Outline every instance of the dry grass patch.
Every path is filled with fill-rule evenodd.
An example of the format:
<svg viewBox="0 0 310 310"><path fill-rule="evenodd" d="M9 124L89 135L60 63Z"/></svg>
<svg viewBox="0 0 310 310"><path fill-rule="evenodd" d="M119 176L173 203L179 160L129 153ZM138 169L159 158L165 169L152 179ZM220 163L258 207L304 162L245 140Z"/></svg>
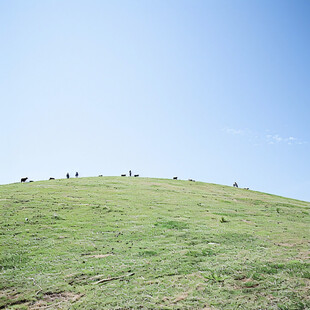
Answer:
<svg viewBox="0 0 310 310"><path fill-rule="evenodd" d="M68 303L72 303L78 301L82 296L83 298L83 294L78 294L70 292L63 292L59 293L50 293L43 295L43 297L32 304L28 305L30 310L41 309L51 309L60 308L66 304Z"/></svg>
<svg viewBox="0 0 310 310"><path fill-rule="evenodd" d="M176 303L180 301L184 300L188 297L189 293L190 292L185 292L181 293L181 294L177 296L173 302L174 303Z"/></svg>
<svg viewBox="0 0 310 310"><path fill-rule="evenodd" d="M113 254L99 254L95 255L89 255L85 257L87 258L103 258L111 256L113 256Z"/></svg>

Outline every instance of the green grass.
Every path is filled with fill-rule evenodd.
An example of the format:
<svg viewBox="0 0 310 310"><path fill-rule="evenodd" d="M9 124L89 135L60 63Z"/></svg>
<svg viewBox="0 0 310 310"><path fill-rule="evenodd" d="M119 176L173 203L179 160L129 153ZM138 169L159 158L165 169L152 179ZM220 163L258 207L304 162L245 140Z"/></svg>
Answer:
<svg viewBox="0 0 310 310"><path fill-rule="evenodd" d="M0 186L1 251L0 256L0 309L195 309L310 309L310 253L309 249L310 221L310 203L285 198L257 192L212 184L173 180L138 178L103 177L56 180Z"/></svg>

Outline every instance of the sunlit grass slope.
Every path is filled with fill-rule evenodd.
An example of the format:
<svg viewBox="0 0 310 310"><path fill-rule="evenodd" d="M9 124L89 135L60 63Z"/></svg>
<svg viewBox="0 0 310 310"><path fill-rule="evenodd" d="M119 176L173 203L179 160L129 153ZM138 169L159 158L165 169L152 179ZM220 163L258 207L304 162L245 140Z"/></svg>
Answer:
<svg viewBox="0 0 310 310"><path fill-rule="evenodd" d="M174 180L139 178L99 177L62 180L56 180L0 186L1 226L1 241L0 308L17 309L271 309L310 309L309 235L310 203L285 198L247 190L205 183Z"/></svg>

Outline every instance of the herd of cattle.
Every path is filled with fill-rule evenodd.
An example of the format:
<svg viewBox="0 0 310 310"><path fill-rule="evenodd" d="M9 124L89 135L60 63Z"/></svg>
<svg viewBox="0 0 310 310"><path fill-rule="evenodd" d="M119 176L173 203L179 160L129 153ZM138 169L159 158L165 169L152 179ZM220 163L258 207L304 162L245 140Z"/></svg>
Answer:
<svg viewBox="0 0 310 310"><path fill-rule="evenodd" d="M28 177L23 177L25 178L21 178L21 183L23 183L27 181L28 179ZM236 181L232 186L238 188L238 185ZM132 176L132 172L130 169L129 173L129 177L131 177ZM66 176L67 179L71 178L70 177L69 173L67 173ZM188 179L188 181L192 182L196 182L195 181L194 179ZM126 174L121 174L121 177L125 177L128 175ZM79 176L78 172L76 172L75 177L77 178ZM139 177L139 174L134 174L133 176L135 177ZM178 177L174 176L176 177L173 177L173 180L178 180ZM51 177L50 176L49 180L55 180L55 178ZM249 188L245 188L243 189L249 190ZM101 177L104 175L99 175L99 177ZM33 182L31 179L29 182Z"/></svg>
<svg viewBox="0 0 310 310"><path fill-rule="evenodd" d="M28 177L24 177L26 178L21 178L21 183L23 183L27 181L28 179ZM71 178L70 177L69 173L67 173L66 176L67 179ZM125 177L128 175L126 174L121 174L121 177ZM129 172L129 175L131 178L132 174L131 169ZM139 174L135 174L132 176L136 177L139 177ZM55 180L55 178L51 177L50 176L49 180ZM76 172L75 177L78 177L79 176L78 172ZM192 181L194 182L196 181L192 179L188 179L188 181ZM174 180L176 180L179 178L177 177L173 177ZM99 177L101 177L104 175L99 175ZM33 182L32 180L28 182Z"/></svg>

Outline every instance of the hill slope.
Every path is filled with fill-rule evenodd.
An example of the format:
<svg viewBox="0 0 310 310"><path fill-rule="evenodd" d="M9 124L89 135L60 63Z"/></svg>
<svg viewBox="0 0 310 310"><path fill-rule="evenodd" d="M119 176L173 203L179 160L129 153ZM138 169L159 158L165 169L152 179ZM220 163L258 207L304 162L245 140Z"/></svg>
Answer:
<svg viewBox="0 0 310 310"><path fill-rule="evenodd" d="M109 177L56 180L0 186L1 228L1 241L0 308L29 309L230 309L310 309L309 291L310 281L309 258L309 221L310 203L224 186L196 182L156 179Z"/></svg>

